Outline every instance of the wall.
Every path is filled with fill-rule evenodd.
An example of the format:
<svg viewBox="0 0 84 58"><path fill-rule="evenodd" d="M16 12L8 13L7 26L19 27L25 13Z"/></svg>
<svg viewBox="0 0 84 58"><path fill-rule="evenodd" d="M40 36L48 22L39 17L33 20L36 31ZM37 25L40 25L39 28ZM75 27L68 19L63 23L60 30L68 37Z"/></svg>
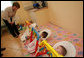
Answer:
<svg viewBox="0 0 84 58"><path fill-rule="evenodd" d="M48 8L49 12L48 10L50 17L49 15L50 19L49 21L54 24L59 26L70 32L77 33L81 35L82 37L83 35L83 2L81 1L48 1Z"/></svg>
<svg viewBox="0 0 84 58"><path fill-rule="evenodd" d="M24 22L25 24L25 20L31 20L29 15L28 12L29 11L25 11L23 5L22 6L22 1L18 1L20 5L20 9L18 9L16 15L17 23L23 24ZM26 1L25 0L25 2L26 2Z"/></svg>
<svg viewBox="0 0 84 58"><path fill-rule="evenodd" d="M38 9L35 13L36 17L36 23L39 25L37 26L42 26L48 23L49 22L49 18L48 15L49 17L48 12L48 8L46 7L44 8L43 8L39 10Z"/></svg>
<svg viewBox="0 0 84 58"><path fill-rule="evenodd" d="M49 19L50 22L61 27L70 32L77 33L79 33L82 37L83 35L83 2L81 1L48 1L48 11L47 9L48 12L46 14L44 13L45 11L42 13L45 14L45 15L45 16L40 13L41 12L44 10L41 11L37 11L37 15L38 19L39 19L41 20L37 20L38 24L40 25L43 23L41 21L45 22L45 20L43 21L42 19ZM21 7L18 11L17 13L17 17L18 15L20 17L19 21L20 19L20 23L23 23L25 19L31 20L29 15L28 11L25 11L22 4L22 1L17 1L20 3ZM49 13L49 17L48 15ZM47 14L47 17L46 15Z"/></svg>

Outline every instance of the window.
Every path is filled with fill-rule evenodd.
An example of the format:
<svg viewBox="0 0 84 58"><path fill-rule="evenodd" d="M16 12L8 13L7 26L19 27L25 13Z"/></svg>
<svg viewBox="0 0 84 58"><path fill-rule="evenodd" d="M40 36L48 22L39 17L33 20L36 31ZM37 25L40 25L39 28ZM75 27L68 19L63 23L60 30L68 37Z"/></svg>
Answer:
<svg viewBox="0 0 84 58"><path fill-rule="evenodd" d="M12 6L12 5L11 1L1 1L1 11L2 11L6 10L4 9L10 6Z"/></svg>

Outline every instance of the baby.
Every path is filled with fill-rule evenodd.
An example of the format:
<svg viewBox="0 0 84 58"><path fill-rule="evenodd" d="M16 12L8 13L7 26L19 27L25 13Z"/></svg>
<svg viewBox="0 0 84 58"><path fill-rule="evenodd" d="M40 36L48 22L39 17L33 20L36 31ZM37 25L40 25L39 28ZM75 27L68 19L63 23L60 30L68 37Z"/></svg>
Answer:
<svg viewBox="0 0 84 58"><path fill-rule="evenodd" d="M44 31L45 32L42 32L41 36L42 38L46 38L48 34L48 33Z"/></svg>
<svg viewBox="0 0 84 58"><path fill-rule="evenodd" d="M59 54L63 56L65 56L67 52L65 48L62 46L60 45L55 49L58 53Z"/></svg>
<svg viewBox="0 0 84 58"><path fill-rule="evenodd" d="M41 38L40 41L41 41L45 40L43 39L47 37L48 33L44 31L45 32L42 32L41 36L40 34Z"/></svg>
<svg viewBox="0 0 84 58"><path fill-rule="evenodd" d="M65 56L67 52L65 48L61 45L60 45L55 49L58 53L59 54L63 56ZM41 56L43 57L49 57L49 55L48 54L44 54L44 55Z"/></svg>

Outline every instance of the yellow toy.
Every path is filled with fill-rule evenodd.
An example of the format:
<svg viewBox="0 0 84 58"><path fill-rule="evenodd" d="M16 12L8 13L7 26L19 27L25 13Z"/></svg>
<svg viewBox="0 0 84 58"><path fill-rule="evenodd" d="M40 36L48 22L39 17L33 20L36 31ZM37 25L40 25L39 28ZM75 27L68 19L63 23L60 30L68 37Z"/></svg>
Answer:
<svg viewBox="0 0 84 58"><path fill-rule="evenodd" d="M44 40L38 45L40 46L44 46L45 45L48 51L52 53L52 57L63 57L63 56L58 54L57 51L54 50L53 47L52 47L48 44L46 40ZM28 26L32 24L28 21L25 21L27 25ZM34 38L36 34L34 32ZM29 29L31 31L32 31L30 27ZM50 57L51 57L51 56L50 55Z"/></svg>
<svg viewBox="0 0 84 58"><path fill-rule="evenodd" d="M31 23L29 21L25 21L26 23L26 24L30 25Z"/></svg>
<svg viewBox="0 0 84 58"><path fill-rule="evenodd" d="M52 57L63 57L63 56L58 54L53 48L54 47L52 47L48 44L46 40L44 40L38 45L42 46L40 45L45 45L50 52L52 53Z"/></svg>

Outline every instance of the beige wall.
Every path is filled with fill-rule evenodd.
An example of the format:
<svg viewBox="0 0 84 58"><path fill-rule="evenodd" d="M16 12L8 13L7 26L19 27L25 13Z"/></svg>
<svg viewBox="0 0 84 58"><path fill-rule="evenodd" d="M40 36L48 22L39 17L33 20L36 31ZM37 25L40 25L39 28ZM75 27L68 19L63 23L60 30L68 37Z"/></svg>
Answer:
<svg viewBox="0 0 84 58"><path fill-rule="evenodd" d="M21 23L20 24L25 22L25 20L31 20L29 15L28 12L29 11L25 11L23 5L22 6L22 1L18 1L20 5L20 9L17 10L16 17L19 17L19 19L17 19L17 23ZM26 1L25 0L25 2L26 2Z"/></svg>
<svg viewBox="0 0 84 58"><path fill-rule="evenodd" d="M36 22L38 26L42 26L48 23L49 22L49 18L48 15L49 17L48 12L48 8L46 7L44 8L39 10L35 12L36 18Z"/></svg>
<svg viewBox="0 0 84 58"><path fill-rule="evenodd" d="M36 18L38 19L37 22L39 25L39 26L45 23L47 23L45 20L49 21L48 20L48 18L50 22L61 27L70 32L77 33L79 33L82 37L83 35L83 2L81 1L48 1L48 11L47 9L43 10L40 10L36 12ZM22 21L19 23L23 23L25 19L31 20L29 15L28 11L25 11L22 4L22 1L17 1L20 3L21 7L18 11L17 14L18 17L19 15L20 19L18 19Z"/></svg>
<svg viewBox="0 0 84 58"><path fill-rule="evenodd" d="M81 1L48 1L48 7L50 18L50 22L61 27L70 32L77 33L79 33L82 37L83 35L83 2Z"/></svg>

